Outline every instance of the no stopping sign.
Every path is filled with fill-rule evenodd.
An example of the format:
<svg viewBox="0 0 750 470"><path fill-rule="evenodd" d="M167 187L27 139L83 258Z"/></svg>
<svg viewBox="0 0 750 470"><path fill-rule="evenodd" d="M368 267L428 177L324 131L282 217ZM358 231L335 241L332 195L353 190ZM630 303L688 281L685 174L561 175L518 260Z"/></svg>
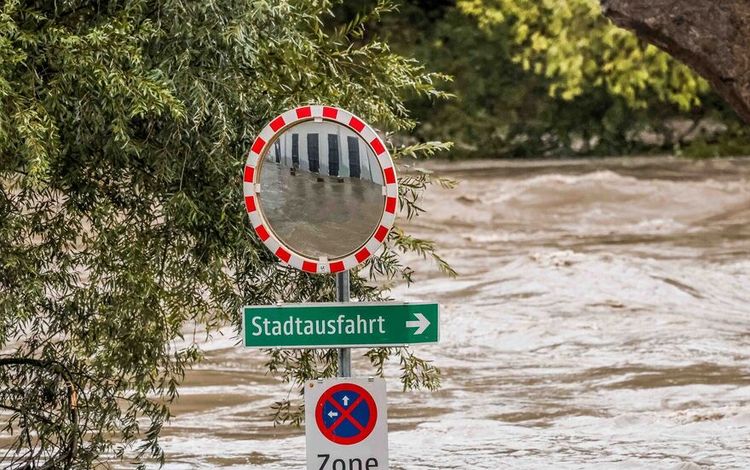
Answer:
<svg viewBox="0 0 750 470"><path fill-rule="evenodd" d="M332 442L345 445L355 444L367 438L374 428L377 421L377 407L373 398L367 390L353 383L341 383L327 389L318 400L315 411L316 423L322 435Z"/></svg>
<svg viewBox="0 0 750 470"><path fill-rule="evenodd" d="M380 378L333 378L306 382L305 391L305 416L307 459L307 468L316 470L369 469L388 469L387 407L385 381Z"/></svg>

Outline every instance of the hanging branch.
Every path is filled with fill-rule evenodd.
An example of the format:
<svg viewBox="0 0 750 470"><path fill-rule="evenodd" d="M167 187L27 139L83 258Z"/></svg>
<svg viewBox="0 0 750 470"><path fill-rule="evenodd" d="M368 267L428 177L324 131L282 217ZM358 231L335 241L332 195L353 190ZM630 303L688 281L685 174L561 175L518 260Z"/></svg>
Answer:
<svg viewBox="0 0 750 470"><path fill-rule="evenodd" d="M79 429L78 393L79 387L69 369L62 362L23 357L0 357L0 367L29 366L51 372L58 375L64 379L66 386L67 410L67 417L70 423L69 430L65 446L61 448L61 454L53 457L46 461L39 469L42 470L62 467L67 468L71 467L79 447L80 434ZM24 417L23 426L27 430L32 427L29 422L30 415L29 410L0 403L1 408L14 412ZM36 468L36 459L33 451L34 447L30 440L29 432L25 432L29 446L29 458L19 470L31 469ZM32 418L48 425L57 424L45 416L34 414Z"/></svg>

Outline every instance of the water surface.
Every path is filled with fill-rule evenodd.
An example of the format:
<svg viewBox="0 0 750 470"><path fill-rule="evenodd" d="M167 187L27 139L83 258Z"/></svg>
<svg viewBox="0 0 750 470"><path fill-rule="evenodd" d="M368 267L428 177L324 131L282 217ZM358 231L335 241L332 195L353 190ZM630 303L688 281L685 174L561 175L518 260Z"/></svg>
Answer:
<svg viewBox="0 0 750 470"><path fill-rule="evenodd" d="M750 159L691 161L666 158L565 161L438 163L432 169L461 181L456 190L431 189L422 205L428 213L406 226L411 233L436 240L442 253L462 276L448 280L419 257L407 261L418 271L416 285L396 287L394 299L437 301L442 305L441 343L414 348L444 371L440 392L400 392L398 364L388 368L390 461L393 469L477 468L485 469L750 469ZM169 454L167 468L304 469L304 438L302 430L271 426L269 405L291 393L286 386L265 375L262 352L241 350L229 330L205 344L208 360L190 374L163 441ZM355 373L368 371L355 352Z"/></svg>

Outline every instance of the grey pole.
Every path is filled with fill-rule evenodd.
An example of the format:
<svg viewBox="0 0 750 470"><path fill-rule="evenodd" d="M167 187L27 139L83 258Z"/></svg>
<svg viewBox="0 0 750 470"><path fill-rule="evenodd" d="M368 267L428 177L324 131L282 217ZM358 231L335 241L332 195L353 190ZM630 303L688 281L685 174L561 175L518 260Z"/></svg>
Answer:
<svg viewBox="0 0 750 470"><path fill-rule="evenodd" d="M336 300L339 302L350 302L350 274L348 270L336 274ZM351 348L338 348L338 377L351 377Z"/></svg>

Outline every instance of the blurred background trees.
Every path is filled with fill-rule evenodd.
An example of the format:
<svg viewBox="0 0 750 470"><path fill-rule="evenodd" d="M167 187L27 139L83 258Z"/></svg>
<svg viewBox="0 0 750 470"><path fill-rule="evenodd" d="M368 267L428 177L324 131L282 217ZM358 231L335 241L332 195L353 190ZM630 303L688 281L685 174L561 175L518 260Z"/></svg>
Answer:
<svg viewBox="0 0 750 470"><path fill-rule="evenodd" d="M700 77L688 67L629 32L615 26L602 15L598 0L400 0L398 13L386 15L377 29L396 52L417 58L429 68L454 76L454 82L443 85L458 98L447 103L416 99L411 102L420 123L415 135L427 141L439 138L456 142L452 158L523 157L665 153L692 156L746 154L750 149L750 139L744 125ZM349 15L366 2L348 2Z"/></svg>
<svg viewBox="0 0 750 470"><path fill-rule="evenodd" d="M688 2L677 0L600 0L603 13L617 25L634 33L640 38L657 46L679 60L689 65L711 84L715 92L721 96L746 123L750 123L750 77L748 65L750 54L747 44L750 33L750 4L743 0L695 0Z"/></svg>

